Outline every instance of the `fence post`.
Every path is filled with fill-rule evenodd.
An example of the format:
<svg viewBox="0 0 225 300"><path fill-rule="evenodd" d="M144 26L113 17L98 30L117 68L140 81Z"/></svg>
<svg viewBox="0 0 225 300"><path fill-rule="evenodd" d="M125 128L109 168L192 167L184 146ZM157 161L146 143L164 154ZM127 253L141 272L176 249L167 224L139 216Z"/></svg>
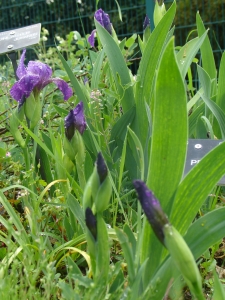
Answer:
<svg viewBox="0 0 225 300"><path fill-rule="evenodd" d="M146 0L146 13L148 16L150 20L150 24L151 32L154 28L153 14L154 12L155 0Z"/></svg>

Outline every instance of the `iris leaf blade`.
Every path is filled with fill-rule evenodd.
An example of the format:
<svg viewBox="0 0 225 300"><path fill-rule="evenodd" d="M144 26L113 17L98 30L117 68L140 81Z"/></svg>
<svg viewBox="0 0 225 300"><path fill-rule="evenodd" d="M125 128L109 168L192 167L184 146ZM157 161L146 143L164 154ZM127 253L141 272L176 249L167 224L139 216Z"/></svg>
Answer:
<svg viewBox="0 0 225 300"><path fill-rule="evenodd" d="M117 88L121 98L121 102L124 113L131 108L134 104L134 97L133 88L131 85L131 80L128 68L125 61L121 51L115 40L113 38L107 31L105 28L103 28L95 19L96 28L105 52L109 60L110 65ZM118 81L118 74L120 79Z"/></svg>
<svg viewBox="0 0 225 300"><path fill-rule="evenodd" d="M179 70L175 55L174 46L174 37L169 42L162 57L160 64L156 80L152 135L151 145L150 160L148 168L147 186L151 189L159 200L164 210L169 215L172 206L173 196L182 177L186 155L187 139L187 104L186 93L184 83ZM153 233L149 225L145 221L144 230L144 235L142 249L141 261L143 261L148 257L153 256L155 260L151 260L151 274L153 274L159 265L161 260L162 246Z"/></svg>

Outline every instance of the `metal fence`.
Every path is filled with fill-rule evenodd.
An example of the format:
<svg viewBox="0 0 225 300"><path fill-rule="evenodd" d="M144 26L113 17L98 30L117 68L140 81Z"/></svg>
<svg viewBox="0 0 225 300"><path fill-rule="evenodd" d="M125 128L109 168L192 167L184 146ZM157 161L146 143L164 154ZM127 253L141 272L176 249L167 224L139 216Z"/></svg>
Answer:
<svg viewBox="0 0 225 300"><path fill-rule="evenodd" d="M55 35L64 36L70 32L75 30L83 34L82 30L81 21L82 20L85 32L86 33L90 33L94 28L93 14L94 15L96 0L77 0L54 0L52 4L47 4L45 0L34 0L30 1L18 0L0 0L1 9L0 10L0 31L7 30L29 25L40 22L50 33L50 38L49 42L52 43ZM126 0L120 1L119 0L123 18L122 23L119 19L116 1L100 1L99 5L109 14L114 27L117 33L120 37L129 36L135 33L142 33L142 25L146 12L145 0Z"/></svg>
<svg viewBox="0 0 225 300"><path fill-rule="evenodd" d="M217 67L218 68L222 53L225 49L225 1L223 0L177 0L177 11L174 23L176 27L175 31L176 41L176 45L184 45L189 34L192 32L191 38L197 35L196 30L196 14L198 10L206 28L210 28L209 35L212 46ZM165 3L170 6L172 0L167 0Z"/></svg>
<svg viewBox="0 0 225 300"><path fill-rule="evenodd" d="M93 15L95 10L96 0L56 0L48 5L46 0L32 0L28 1L22 0L0 0L0 31L3 31L29 25L40 22L50 33L48 45L54 44L54 38L56 34L63 37L71 31L75 30L83 34L81 19L84 26L85 33L90 33L94 27ZM217 64L218 65L222 52L225 48L225 0L177 0L177 12L175 20L176 29L175 33L177 45L183 45L190 31L196 29L195 20L196 13L198 9L206 26L211 28L209 34L211 40ZM113 25L119 37L129 36L135 33L142 33L143 28L142 26L146 11L152 20L154 5L154 0L118 0L122 11L123 21L119 20L118 10L116 2L112 0L108 1L104 0L100 0L99 4L102 8L109 13ZM167 7L171 4L172 0L165 0Z"/></svg>

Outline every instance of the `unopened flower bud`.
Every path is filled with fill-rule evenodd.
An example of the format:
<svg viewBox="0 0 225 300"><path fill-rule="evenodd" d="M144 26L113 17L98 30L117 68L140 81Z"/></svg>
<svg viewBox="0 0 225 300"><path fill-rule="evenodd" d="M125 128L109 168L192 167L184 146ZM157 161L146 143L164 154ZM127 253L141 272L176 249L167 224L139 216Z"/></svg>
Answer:
<svg viewBox="0 0 225 300"><path fill-rule="evenodd" d="M164 234L164 238L165 244L170 254L172 259L179 270L183 276L191 291L199 300L204 298L202 291L202 280L196 263L193 255L190 249L181 235L172 225L165 225L163 230Z"/></svg>
<svg viewBox="0 0 225 300"><path fill-rule="evenodd" d="M159 202L154 195L147 187L143 181L139 180L135 180L133 183L143 210L154 232L162 244L164 244L164 236L163 227L167 224L169 223L167 216L166 216L161 207Z"/></svg>
<svg viewBox="0 0 225 300"><path fill-rule="evenodd" d="M85 220L87 228L88 228L92 235L96 242L97 238L97 221L95 216L92 211L88 206L85 211Z"/></svg>
<svg viewBox="0 0 225 300"><path fill-rule="evenodd" d="M111 198L112 188L108 175L108 170L101 152L99 152L97 158L96 165L96 169L97 171L96 178L93 178L93 186L94 190L96 186L96 181L98 182L98 186L96 196L94 197L94 201L96 208L96 212L101 212L105 210L108 206L110 198ZM97 179L98 176L98 181Z"/></svg>
<svg viewBox="0 0 225 300"><path fill-rule="evenodd" d="M154 20L154 24L156 27L161 20L165 14L166 12L166 10L164 2L161 0L159 1L155 1L154 15L153 16Z"/></svg>

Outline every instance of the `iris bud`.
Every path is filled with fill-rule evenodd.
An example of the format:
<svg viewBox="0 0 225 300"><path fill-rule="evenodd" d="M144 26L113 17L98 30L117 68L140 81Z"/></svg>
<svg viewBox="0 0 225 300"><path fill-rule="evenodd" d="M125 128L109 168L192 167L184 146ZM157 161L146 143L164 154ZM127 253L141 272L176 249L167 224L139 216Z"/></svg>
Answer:
<svg viewBox="0 0 225 300"><path fill-rule="evenodd" d="M96 166L96 170L97 170L95 178L93 178L93 188L95 188L96 183L95 185L94 183L98 182L98 188L97 193L94 200L97 213L98 212L102 212L106 209L107 209L111 196L112 190L111 184L108 175L108 170L102 155L100 151L97 157Z"/></svg>
<svg viewBox="0 0 225 300"><path fill-rule="evenodd" d="M204 298L202 291L202 280L197 266L193 255L190 249L181 235L173 226L166 224L163 229L164 233L164 238L165 244L170 254L172 259L179 270L183 276L191 291L199 300Z"/></svg>
<svg viewBox="0 0 225 300"><path fill-rule="evenodd" d="M163 17L165 15L166 11L165 5L163 1L159 1L159 2L156 0L155 3L154 13L153 17L154 19L154 23L155 27L156 27Z"/></svg>
<svg viewBox="0 0 225 300"><path fill-rule="evenodd" d="M37 124L41 117L42 105L40 100L39 99L38 100L39 96L36 100L33 93L31 93L29 97L26 100L24 104L25 113L26 117L30 120L30 129L33 129Z"/></svg>

